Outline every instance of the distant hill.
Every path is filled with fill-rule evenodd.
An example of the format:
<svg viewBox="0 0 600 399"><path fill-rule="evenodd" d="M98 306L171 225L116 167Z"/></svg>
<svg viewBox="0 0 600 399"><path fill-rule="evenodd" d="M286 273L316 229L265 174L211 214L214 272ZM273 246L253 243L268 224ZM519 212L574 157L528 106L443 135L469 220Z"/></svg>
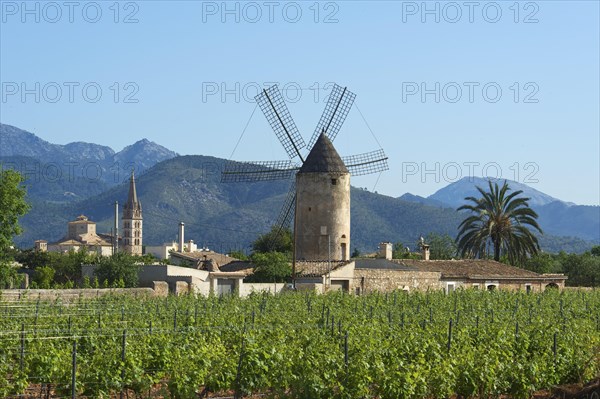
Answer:
<svg viewBox="0 0 600 399"><path fill-rule="evenodd" d="M0 124L0 161L4 167L12 167L25 173L29 199L33 209L21 220L26 232L15 240L21 247L31 247L35 239L56 240L64 236L67 222L82 214L97 222L100 232L109 232L113 222L113 206L115 199L123 204L127 197L127 181L132 168L136 170L138 194L142 202L144 217L144 244L151 245L175 239L180 220L186 222L186 238L195 240L198 244L224 252L234 249L246 250L258 235L267 231L276 219L291 182L234 183L220 184L220 176L225 160L206 156L181 156L155 143L142 139L116 153L108 147L90 143L77 142L63 145L49 143L28 132L9 125ZM475 185L485 186L486 181L479 178L467 178L449 185L427 198L408 194L396 199L353 187L351 193L351 247L372 252L380 241L402 242L412 248L419 236L434 232L454 236L462 217L455 209L464 202L464 197L476 194ZM582 206L566 203L519 183L509 182L512 188L523 190L540 216L540 223L546 234L539 239L545 251L583 252L600 241L600 207Z"/></svg>
<svg viewBox="0 0 600 399"><path fill-rule="evenodd" d="M413 202L432 206L436 207L447 208L453 208L449 204L436 200L409 193L406 193L399 197L398 199L409 202Z"/></svg>
<svg viewBox="0 0 600 399"><path fill-rule="evenodd" d="M428 197L427 198L431 200L435 200L448 205L453 208L457 208L465 203L464 198L471 196L479 197L480 195L476 188L477 185L487 191L488 179L477 177L465 177L444 187ZM524 196L530 198L529 204L534 207L550 204L559 200L526 185L515 181L507 180L507 182L513 191L522 190ZM500 186L504 180L497 180Z"/></svg>
<svg viewBox="0 0 600 399"><path fill-rule="evenodd" d="M276 219L288 190L289 182L232 183L226 184L220 183L220 176L225 160L204 156L181 156L161 162L136 178L138 195L142 203L144 219L144 243L149 246L176 239L179 221L186 222L186 239L193 239L198 245L224 252L236 249L246 251L259 234L267 232ZM372 252L380 241L402 242L413 249L419 236L434 232L454 236L462 215L452 209L426 205L381 195L357 188L351 188L351 246L363 252ZM96 196L69 204L52 203L35 200L31 212L21 221L26 232L16 240L20 246L31 247L34 239L56 240L65 234L66 222L83 213L99 224L98 231L109 232L113 222L113 204L116 199L122 204L127 196L128 184L120 184ZM561 250L582 252L591 248L591 243L576 238L565 240L559 237L544 236L544 250L554 252Z"/></svg>
<svg viewBox="0 0 600 399"><path fill-rule="evenodd" d="M11 167L24 173L29 179L27 184L30 189L30 197L41 200L47 200L59 202L70 202L84 199L97 194L126 180L134 168L139 173L151 167L157 163L177 156L178 154L146 139L141 140L117 152L109 147L91 143L75 142L64 145L52 144L29 132L10 125L0 124L0 162L6 167Z"/></svg>
<svg viewBox="0 0 600 399"><path fill-rule="evenodd" d="M549 235L572 237L595 242L600 242L600 206L577 205L557 199L524 184L513 181L507 180L512 191L523 190L522 196L530 198L529 204L539 215L538 221L544 232ZM476 189L476 185L487 190L487 179L476 177L466 177L443 188L426 198L408 194L402 195L402 199L434 206L445 206L455 209L467 202L463 199L468 196L481 197Z"/></svg>

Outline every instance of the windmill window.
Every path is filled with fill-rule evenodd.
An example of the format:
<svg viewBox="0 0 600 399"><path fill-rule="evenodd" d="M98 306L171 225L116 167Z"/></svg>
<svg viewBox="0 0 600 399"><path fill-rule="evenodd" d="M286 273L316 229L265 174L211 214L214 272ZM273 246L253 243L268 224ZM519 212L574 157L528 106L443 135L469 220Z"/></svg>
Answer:
<svg viewBox="0 0 600 399"><path fill-rule="evenodd" d="M337 185L337 179L333 178L335 179L331 179L332 186L333 185Z"/></svg>

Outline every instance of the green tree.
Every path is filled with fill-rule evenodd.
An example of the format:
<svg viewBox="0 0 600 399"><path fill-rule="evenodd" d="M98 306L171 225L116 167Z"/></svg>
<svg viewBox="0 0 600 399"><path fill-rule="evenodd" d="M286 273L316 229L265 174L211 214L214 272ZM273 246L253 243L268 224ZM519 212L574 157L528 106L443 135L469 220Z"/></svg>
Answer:
<svg viewBox="0 0 600 399"><path fill-rule="evenodd" d="M360 257L361 254L359 250L357 249L359 248L354 248L354 250L351 255L351 258L356 258Z"/></svg>
<svg viewBox="0 0 600 399"><path fill-rule="evenodd" d="M33 278L38 288L47 289L52 288L54 281L55 270L48 266L41 266L36 269Z"/></svg>
<svg viewBox="0 0 600 399"><path fill-rule="evenodd" d="M124 252L120 252L109 257L100 257L97 263L98 266L95 273L100 282L113 287L136 287L138 283L138 278L139 266L135 263L140 259Z"/></svg>
<svg viewBox="0 0 600 399"><path fill-rule="evenodd" d="M70 282L80 281L82 277L81 268L82 264L95 264L101 257L95 253L91 253L84 247L77 251L71 250L66 253L50 253L50 265L55 271L55 282L63 284Z"/></svg>
<svg viewBox="0 0 600 399"><path fill-rule="evenodd" d="M13 236L21 234L22 230L18 220L29 211L30 207L26 200L26 189L22 184L24 180L23 176L19 173L9 169L4 169L0 164L0 257L8 258L7 254L11 246L13 246Z"/></svg>
<svg viewBox="0 0 600 399"><path fill-rule="evenodd" d="M410 252L406 250L406 248L402 242L397 242L393 244L392 257L394 259L400 259L405 258L405 256Z"/></svg>
<svg viewBox="0 0 600 399"><path fill-rule="evenodd" d="M600 256L600 245L597 245L592 247L590 253L594 256Z"/></svg>
<svg viewBox="0 0 600 399"><path fill-rule="evenodd" d="M21 279L17 272L17 269L11 265L9 261L0 259L0 289L10 288L14 288L20 286Z"/></svg>
<svg viewBox="0 0 600 399"><path fill-rule="evenodd" d="M557 261L556 256L546 253L539 253L539 254L532 256L524 262L523 267L528 270L543 274L544 273L557 273L562 271L561 263Z"/></svg>
<svg viewBox="0 0 600 399"><path fill-rule="evenodd" d="M430 233L426 238L426 243L430 245L430 259L435 260L446 260L451 259L455 257L457 252L457 247L455 242L453 238L447 234L442 235L435 233Z"/></svg>
<svg viewBox="0 0 600 399"><path fill-rule="evenodd" d="M420 259L421 255L417 253L411 253L409 248L407 251L408 246L407 248L402 242L397 242L393 244L392 257L394 259Z"/></svg>
<svg viewBox="0 0 600 399"><path fill-rule="evenodd" d="M48 252L36 251L32 249L17 252L14 257L16 261L21 263L25 267L29 269L34 270L39 267L46 266L50 265L51 263L53 253Z"/></svg>
<svg viewBox="0 0 600 399"><path fill-rule="evenodd" d="M568 275L567 285L574 286L581 286L596 287L600 286L600 257L592 255L591 253L585 253L581 255L573 254L568 254L560 253L558 257L563 269L562 271Z"/></svg>
<svg viewBox="0 0 600 399"><path fill-rule="evenodd" d="M251 258L252 262L255 266L253 274L247 278L247 281L254 282L286 282L291 278L292 272L291 262L285 254L278 252L268 252L266 253L254 253Z"/></svg>
<svg viewBox="0 0 600 399"><path fill-rule="evenodd" d="M280 230L278 226L273 226L269 232L259 236L252 246L254 252L265 253L270 252L291 253L293 248L293 236L291 230L285 229Z"/></svg>
<svg viewBox="0 0 600 399"><path fill-rule="evenodd" d="M229 254L230 257L244 261L249 260L249 257L241 251L237 250L239 251L231 251Z"/></svg>
<svg viewBox="0 0 600 399"><path fill-rule="evenodd" d="M458 207L458 211L467 210L470 214L459 224L459 232L456 239L459 255L463 257L487 257L489 253L493 253L494 260L499 261L502 255L506 255L511 264L522 264L528 256L537 254L539 250L538 238L529 229L530 227L542 233L542 231L537 222L537 213L530 208L528 202L530 198L518 197L523 191L519 190L506 195L510 189L506 180L500 189L497 183L489 182L489 191L484 191L481 187L477 187L481 198L469 197L464 199L472 203Z"/></svg>

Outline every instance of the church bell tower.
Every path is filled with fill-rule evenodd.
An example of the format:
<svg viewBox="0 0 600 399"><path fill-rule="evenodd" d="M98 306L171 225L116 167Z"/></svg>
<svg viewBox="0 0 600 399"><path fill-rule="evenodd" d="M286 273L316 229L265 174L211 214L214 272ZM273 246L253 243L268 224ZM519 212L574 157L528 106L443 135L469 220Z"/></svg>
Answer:
<svg viewBox="0 0 600 399"><path fill-rule="evenodd" d="M134 173L132 170L130 179L129 192L127 201L124 206L123 211L123 246L125 252L135 255L142 255L142 236L143 226L142 209L141 204L137 197Z"/></svg>

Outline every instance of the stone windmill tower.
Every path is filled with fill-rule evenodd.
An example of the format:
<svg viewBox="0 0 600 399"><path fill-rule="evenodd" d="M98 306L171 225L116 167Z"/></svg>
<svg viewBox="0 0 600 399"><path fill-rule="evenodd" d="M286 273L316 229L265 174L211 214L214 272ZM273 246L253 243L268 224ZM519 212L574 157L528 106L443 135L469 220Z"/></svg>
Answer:
<svg viewBox="0 0 600 399"><path fill-rule="evenodd" d="M331 142L325 135L321 134L301 167L296 174L296 213L295 217L296 245L296 259L303 260L324 260L328 259L343 260L349 259L350 221L350 173Z"/></svg>
<svg viewBox="0 0 600 399"><path fill-rule="evenodd" d="M141 202L138 200L135 182L134 172L132 171L130 179L128 198L123 209L123 243L125 252L135 255L142 255L142 241L143 223Z"/></svg>
<svg viewBox="0 0 600 399"><path fill-rule="evenodd" d="M334 85L323 113L307 146L299 132L276 85L262 91L255 98L265 116L287 153L290 159L281 161L251 162L228 162L222 174L221 182L251 182L295 178L276 223L281 233L294 219L294 260L320 261L325 260L345 260L349 258L350 238L350 175L362 175L388 170L387 158L382 149L354 156L340 157L332 144L354 102L355 94L340 86ZM305 158L301 151L307 147L311 150Z"/></svg>

